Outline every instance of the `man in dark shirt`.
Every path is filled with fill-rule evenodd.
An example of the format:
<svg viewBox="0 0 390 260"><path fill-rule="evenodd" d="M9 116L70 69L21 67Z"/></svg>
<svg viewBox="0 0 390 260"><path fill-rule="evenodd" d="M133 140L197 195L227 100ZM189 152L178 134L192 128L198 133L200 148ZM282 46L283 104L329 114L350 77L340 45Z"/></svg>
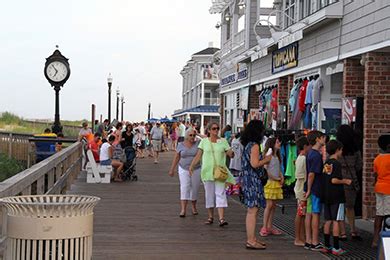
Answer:
<svg viewBox="0 0 390 260"><path fill-rule="evenodd" d="M324 205L324 216L326 221L324 227L325 247L323 251L337 256L345 254L347 252L339 247L339 221L344 221L344 206L345 200L344 185L350 185L353 181L350 179L343 179L342 174L342 166L338 159L342 157L342 149L343 145L339 141L331 140L326 144L326 150L330 157L325 163L322 175L321 184L321 201ZM333 222L333 247L330 246L330 227Z"/></svg>
<svg viewBox="0 0 390 260"><path fill-rule="evenodd" d="M321 152L322 148L325 144L325 136L322 132L318 131L311 131L307 136L309 143L312 147L308 154L306 159L307 175L307 182L305 186L305 190L306 192L305 196L307 200L307 211L305 220L305 224L306 242L304 248L309 249L315 251L320 251L324 248L319 242L318 238L319 230L319 226L320 216L322 205L320 201L321 187L321 179L323 166L323 162Z"/></svg>

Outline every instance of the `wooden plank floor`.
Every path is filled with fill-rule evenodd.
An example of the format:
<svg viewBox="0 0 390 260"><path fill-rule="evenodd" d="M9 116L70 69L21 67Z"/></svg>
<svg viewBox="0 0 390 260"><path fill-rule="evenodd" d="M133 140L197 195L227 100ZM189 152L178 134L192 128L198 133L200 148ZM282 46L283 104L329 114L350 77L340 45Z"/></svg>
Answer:
<svg viewBox="0 0 390 260"><path fill-rule="evenodd" d="M103 184L87 184L83 175L76 181L69 193L93 195L100 197L102 201L96 206L94 224L93 259L234 259L254 259L260 257L264 259L304 259L325 258L322 254L305 250L294 246L292 237L286 235L265 238L269 248L264 251L253 251L245 249L244 244L246 236L245 229L245 208L239 203L231 199L226 214L226 218L229 223L227 227L221 228L216 224L209 226L203 224L207 215L204 206L204 198L203 189L201 189L198 209L200 214L196 216L189 215L185 218L179 218L179 186L177 177L171 178L167 174L173 156L173 152L165 152L162 156L159 164L154 164L152 159L142 159L137 161L137 174L139 178L139 182L134 182Z"/></svg>

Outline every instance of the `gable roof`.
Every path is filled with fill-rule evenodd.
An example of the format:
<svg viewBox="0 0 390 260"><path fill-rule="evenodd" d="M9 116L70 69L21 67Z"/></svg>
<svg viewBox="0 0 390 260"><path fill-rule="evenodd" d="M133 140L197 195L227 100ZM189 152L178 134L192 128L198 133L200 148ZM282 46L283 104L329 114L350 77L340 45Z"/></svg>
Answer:
<svg viewBox="0 0 390 260"><path fill-rule="evenodd" d="M193 56L202 55L212 55L221 49L218 48L210 47L208 48L207 48L201 51L194 54L193 55Z"/></svg>

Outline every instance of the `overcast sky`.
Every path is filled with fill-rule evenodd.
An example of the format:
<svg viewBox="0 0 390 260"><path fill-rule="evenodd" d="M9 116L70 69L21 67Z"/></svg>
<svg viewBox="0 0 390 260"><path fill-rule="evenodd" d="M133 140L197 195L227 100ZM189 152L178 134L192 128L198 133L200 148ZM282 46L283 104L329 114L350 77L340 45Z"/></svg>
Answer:
<svg viewBox="0 0 390 260"><path fill-rule="evenodd" d="M208 47L208 42L214 42L215 47L219 46L220 31L216 30L215 25L220 18L216 15L210 15L208 11L211 5L211 0L144 0L140 1L130 0L39 0L33 1L22 0L18 1L4 1L0 10L0 112L10 111L26 118L49 119L54 117L54 93L43 74L45 59L52 54L58 44L63 55L70 59L71 77L60 92L61 118L71 120L90 118L90 104L97 104L97 114L107 118L107 76L110 71L114 77L112 97L112 117L115 117L116 104L115 91L118 86L125 99L125 119L132 121L144 120L147 115L147 104L151 101L153 117L171 115L174 110L181 107L181 91L182 79L179 72L193 53Z"/></svg>

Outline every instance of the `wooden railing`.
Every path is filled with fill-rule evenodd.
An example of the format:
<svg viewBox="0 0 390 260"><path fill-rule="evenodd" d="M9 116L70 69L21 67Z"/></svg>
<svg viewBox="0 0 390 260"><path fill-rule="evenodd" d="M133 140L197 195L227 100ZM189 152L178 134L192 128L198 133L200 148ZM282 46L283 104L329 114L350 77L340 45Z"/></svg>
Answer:
<svg viewBox="0 0 390 260"><path fill-rule="evenodd" d="M68 147L63 150L40 162L10 178L0 183L0 197L20 195L61 194L68 189L81 170L82 164L82 144L78 142ZM1 244L6 234L5 209L2 209L2 235Z"/></svg>
<svg viewBox="0 0 390 260"><path fill-rule="evenodd" d="M23 134L19 134L8 132L0 132L0 152L6 154L9 158L13 158L20 162L26 167L27 167L28 163L30 147L29 138L33 137L31 136L33 135Z"/></svg>

